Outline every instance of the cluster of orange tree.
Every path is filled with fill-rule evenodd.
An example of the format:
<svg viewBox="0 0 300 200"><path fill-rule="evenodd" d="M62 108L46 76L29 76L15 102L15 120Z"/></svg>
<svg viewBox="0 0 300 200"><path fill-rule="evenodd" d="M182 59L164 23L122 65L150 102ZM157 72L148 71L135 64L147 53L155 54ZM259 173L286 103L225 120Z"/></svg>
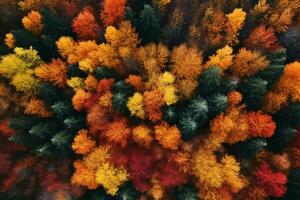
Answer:
<svg viewBox="0 0 300 200"><path fill-rule="evenodd" d="M60 199L173 200L264 200L271 199L292 200L299 199L300 170L300 0L257 0L253 1L219 0L206 1L184 0L61 0L0 0L0 25L4 27L0 32L0 140L3 144L0 148L0 198L11 199Z"/></svg>

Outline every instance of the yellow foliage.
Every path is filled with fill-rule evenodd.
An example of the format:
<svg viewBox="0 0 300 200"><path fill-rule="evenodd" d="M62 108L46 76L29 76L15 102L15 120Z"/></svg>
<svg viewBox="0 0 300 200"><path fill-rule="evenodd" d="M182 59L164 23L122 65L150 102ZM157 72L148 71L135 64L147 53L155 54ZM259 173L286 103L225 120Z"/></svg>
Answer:
<svg viewBox="0 0 300 200"><path fill-rule="evenodd" d="M75 42L72 37L70 37L62 36L62 38L61 36L57 42L56 41L56 45L57 47L59 52L63 58L68 58L68 56L72 54L75 50ZM68 59L68 63L70 63L69 61Z"/></svg>
<svg viewBox="0 0 300 200"><path fill-rule="evenodd" d="M52 114L47 108L44 102L44 101L38 99L32 98L26 106L24 113L30 115L36 115L40 117L47 118L52 116Z"/></svg>
<svg viewBox="0 0 300 200"><path fill-rule="evenodd" d="M42 28L43 26L41 21L42 17L38 11L31 11L29 14L22 19L22 22L25 29L33 33L34 34L39 35L42 30Z"/></svg>
<svg viewBox="0 0 300 200"><path fill-rule="evenodd" d="M9 48L13 48L15 43L15 39L13 34L11 33L7 33L5 36L5 43Z"/></svg>
<svg viewBox="0 0 300 200"><path fill-rule="evenodd" d="M217 161L216 156L209 152L199 150L199 151L194 154L193 159L194 157L193 173L196 177L198 180L199 185L202 185L217 188L221 187L224 182L223 177L222 170L222 166L217 163Z"/></svg>
<svg viewBox="0 0 300 200"><path fill-rule="evenodd" d="M207 68L211 66L218 66L223 70L227 70L232 64L233 57L232 52L233 54L233 49L229 46L227 45L223 48L219 49L215 55L211 56L210 56L209 60L205 65L206 69Z"/></svg>
<svg viewBox="0 0 300 200"><path fill-rule="evenodd" d="M133 117L133 115L139 118L144 119L145 115L145 112L143 108L143 95L137 92L131 97L130 97L127 103L127 106L130 112Z"/></svg>
<svg viewBox="0 0 300 200"><path fill-rule="evenodd" d="M239 191L246 186L247 182L244 178L240 176L240 168L239 164L235 159L233 156L226 155L221 159L221 163L223 164L222 171L223 169L223 178L227 184L227 185L231 186L232 189L234 193L238 192Z"/></svg>
<svg viewBox="0 0 300 200"><path fill-rule="evenodd" d="M82 60L79 62L79 69L81 69L83 71L90 72L92 73L94 71L95 67L96 66L93 66L92 60L90 58L86 58Z"/></svg>
<svg viewBox="0 0 300 200"><path fill-rule="evenodd" d="M53 83L53 85L60 87L64 87L66 83L67 75L66 76L67 71L67 67L64 62L59 59L53 59L51 63L42 65L36 68L35 71L36 76L45 81L49 81Z"/></svg>
<svg viewBox="0 0 300 200"><path fill-rule="evenodd" d="M28 70L22 73L17 74L12 78L11 83L16 89L18 91L26 93L35 93L36 91L37 85L38 87L39 82L34 76L34 71L32 70Z"/></svg>
<svg viewBox="0 0 300 200"><path fill-rule="evenodd" d="M161 144L164 148L173 150L177 150L180 145L182 144L181 135L180 131L179 130L176 126L177 125L171 126L170 126L165 122L160 123L162 124L157 125L154 127L155 139L158 140L159 144Z"/></svg>
<svg viewBox="0 0 300 200"><path fill-rule="evenodd" d="M102 145L97 148L94 148L93 151L84 157L83 161L87 168L91 170L95 170L100 166L103 164L108 162L110 158L111 154L110 150L110 146L106 145Z"/></svg>
<svg viewBox="0 0 300 200"><path fill-rule="evenodd" d="M171 73L166 71L160 76L159 77L159 82L158 80L160 90L163 92L164 96L163 98L165 102L167 105L171 105L177 102L178 98L177 94L177 90L174 85L175 79L174 75Z"/></svg>
<svg viewBox="0 0 300 200"><path fill-rule="evenodd" d="M99 65L103 65L108 67L112 67L116 68L119 65L120 61L117 54L115 50L111 45L107 44L100 44L95 52L92 52L88 55L93 59L91 60L95 60L96 63L97 61Z"/></svg>
<svg viewBox="0 0 300 200"><path fill-rule="evenodd" d="M84 155L92 151L93 147L94 149L96 145L96 142L95 141L90 139L90 137L88 137L88 131L83 129L79 131L78 132L75 138L74 137L74 142L72 144L72 149L78 154L84 154Z"/></svg>
<svg viewBox="0 0 300 200"><path fill-rule="evenodd" d="M118 53L121 57L130 57L135 51L135 49L139 43L139 41L137 33L135 32L135 28L133 27L129 21L125 21L121 22L118 29L112 26L108 26L106 29L105 36L106 41L114 48L115 48Z"/></svg>
<svg viewBox="0 0 300 200"><path fill-rule="evenodd" d="M132 134L133 140L141 146L148 148L150 145L153 139L152 134L151 136L151 131L147 126L143 125L139 125L132 130Z"/></svg>
<svg viewBox="0 0 300 200"><path fill-rule="evenodd" d="M72 88L76 91L76 90L84 88L84 79L79 77L70 77L72 78L67 80L67 85Z"/></svg>
<svg viewBox="0 0 300 200"><path fill-rule="evenodd" d="M0 73L3 77L7 78L11 78L13 76L17 73L20 73L26 71L27 67L27 63L25 62L15 54L8 54L10 55L3 56L0 63Z"/></svg>
<svg viewBox="0 0 300 200"><path fill-rule="evenodd" d="M79 160L78 160L74 162L74 165L75 171L71 179L71 183L75 185L78 185L85 186L89 189L96 189L98 186L95 179L95 170L91 169L90 169L85 165L83 161Z"/></svg>
<svg viewBox="0 0 300 200"><path fill-rule="evenodd" d="M233 10L233 12L227 15L226 15L228 20L227 27L227 43L230 45L238 42L238 41L237 37L239 32L244 24L244 22L246 18L246 12L239 8L237 8Z"/></svg>
<svg viewBox="0 0 300 200"><path fill-rule="evenodd" d="M112 166L108 163L104 163L97 168L96 175L96 182L105 188L106 192L111 195L114 196L115 196L118 191L120 186L128 180L128 176L129 176L126 170L124 169L117 169Z"/></svg>
<svg viewBox="0 0 300 200"><path fill-rule="evenodd" d="M264 69L269 65L269 61L267 60L265 56L261 55L258 51L253 51L247 50L244 48L242 48L235 57L231 69L235 75L237 75L243 77L247 77L252 75L259 71L263 70Z"/></svg>

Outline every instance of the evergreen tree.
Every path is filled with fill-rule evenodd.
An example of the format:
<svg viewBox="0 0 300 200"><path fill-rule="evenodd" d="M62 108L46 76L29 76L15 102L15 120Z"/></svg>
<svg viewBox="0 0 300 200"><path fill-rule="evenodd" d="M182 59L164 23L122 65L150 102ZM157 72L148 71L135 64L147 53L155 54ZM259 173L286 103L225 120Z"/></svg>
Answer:
<svg viewBox="0 0 300 200"><path fill-rule="evenodd" d="M152 42L158 42L158 40L160 36L160 23L156 13L153 7L149 5L144 5L144 9L140 12L137 28L138 33L139 31L139 36L141 37L142 41L144 44Z"/></svg>
<svg viewBox="0 0 300 200"><path fill-rule="evenodd" d="M117 194L116 200L134 200L138 199L139 193L132 185L131 183L127 183L123 185L119 190Z"/></svg>
<svg viewBox="0 0 300 200"><path fill-rule="evenodd" d="M61 36L73 36L72 31L70 23L67 19L68 18L58 16L58 15L53 13L52 11L48 9L43 8L40 10L41 16L42 14L43 31L42 31L44 35L51 35L55 40L59 38Z"/></svg>
<svg viewBox="0 0 300 200"><path fill-rule="evenodd" d="M299 127L300 123L300 103L294 103L296 104L291 104L287 106L284 107L275 114L274 117L276 123L281 125L281 126L285 125L289 125L296 128Z"/></svg>
<svg viewBox="0 0 300 200"><path fill-rule="evenodd" d="M172 125L173 124L174 124L178 121L178 117L177 112L178 112L176 108L176 105L172 105L170 106L164 106L162 110L163 110L163 116L164 120L168 122L168 123Z"/></svg>
<svg viewBox="0 0 300 200"><path fill-rule="evenodd" d="M199 85L199 93L204 96L209 95L216 92L220 89L221 81L221 72L222 74L221 68L213 66L215 67L210 67L202 72L198 79Z"/></svg>
<svg viewBox="0 0 300 200"><path fill-rule="evenodd" d="M38 95L37 93L38 98L44 100L47 104L51 105L56 102L60 100L62 97L63 96L61 90L53 86L49 83L40 83L38 87Z"/></svg>
<svg viewBox="0 0 300 200"><path fill-rule="evenodd" d="M288 177L287 189L287 193L286 194L283 198L285 200L293 200L300 199L300 169L296 168L291 170L290 171Z"/></svg>
<svg viewBox="0 0 300 200"><path fill-rule="evenodd" d="M75 114L75 110L73 108L72 103L68 100L61 100L63 101L59 101L55 103L51 106L51 108L53 112L58 119L63 119L67 117L68 116L73 116L71 115Z"/></svg>
<svg viewBox="0 0 300 200"><path fill-rule="evenodd" d="M251 109L255 110L260 108L261 107L262 99L266 93L267 91L267 86L268 82L262 79L258 78L249 78L242 83L239 88L240 91L243 96L243 100L249 109Z"/></svg>
<svg viewBox="0 0 300 200"><path fill-rule="evenodd" d="M209 119L211 119L215 117L216 115L220 114L220 113L225 111L227 107L227 96L220 94L216 94L207 98L208 108L208 115Z"/></svg>
<svg viewBox="0 0 300 200"><path fill-rule="evenodd" d="M275 134L270 138L267 141L268 145L268 149L274 152L282 152L283 148L287 146L295 137L298 131L290 126L285 126L287 127L277 127L276 130Z"/></svg>
<svg viewBox="0 0 300 200"><path fill-rule="evenodd" d="M259 72L255 75L255 77L260 78L268 82L268 89L271 89L273 85L277 82L283 73L284 67L285 67L286 55L286 51L285 49L281 49L277 51L276 51L268 56L268 58L270 61L270 65L265 69Z"/></svg>
<svg viewBox="0 0 300 200"><path fill-rule="evenodd" d="M230 146L228 146L229 150L231 150L238 156L244 158L253 158L253 157L267 146L267 143L265 138L251 138L243 142L240 142Z"/></svg>
<svg viewBox="0 0 300 200"><path fill-rule="evenodd" d="M83 71L79 69L78 65L74 64L71 64L68 69L67 76L67 78L75 77L86 78L88 75Z"/></svg>
<svg viewBox="0 0 300 200"><path fill-rule="evenodd" d="M119 78L116 71L113 69L109 67L103 66L101 66L96 68L93 74L97 79L114 78L116 81L116 79L118 80Z"/></svg>
<svg viewBox="0 0 300 200"><path fill-rule="evenodd" d="M133 87L132 85L128 84L123 81L119 81L114 85L112 89L113 91L112 103L114 110L115 110L128 116L130 116L130 111L129 111L127 106L128 98L132 96L134 92Z"/></svg>
<svg viewBox="0 0 300 200"><path fill-rule="evenodd" d="M192 185L185 185L179 189L178 190L177 192L176 190L177 196L176 200L198 200L198 193L196 188Z"/></svg>

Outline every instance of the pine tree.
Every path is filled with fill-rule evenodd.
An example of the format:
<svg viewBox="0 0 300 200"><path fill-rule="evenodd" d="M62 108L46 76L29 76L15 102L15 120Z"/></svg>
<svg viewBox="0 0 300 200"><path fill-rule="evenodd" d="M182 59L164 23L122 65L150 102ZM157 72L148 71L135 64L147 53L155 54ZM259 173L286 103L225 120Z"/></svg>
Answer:
<svg viewBox="0 0 300 200"><path fill-rule="evenodd" d="M119 190L116 197L117 200L136 200L138 197L139 196L139 192L133 187L131 183L127 183L123 185Z"/></svg>
<svg viewBox="0 0 300 200"><path fill-rule="evenodd" d="M119 79L118 76L117 72L113 69L114 68L103 66L99 66L101 67L98 67L94 70L93 75L98 79L113 78L118 80Z"/></svg>
<svg viewBox="0 0 300 200"><path fill-rule="evenodd" d="M162 110L163 110L163 119L168 122L168 123L172 125L176 123L178 120L177 112L178 112L176 108L176 105L172 105L168 106L164 106Z"/></svg>
<svg viewBox="0 0 300 200"><path fill-rule="evenodd" d="M177 196L176 200L198 200L199 198L198 199L197 189L192 185L185 185L179 189L178 190L177 192L176 190Z"/></svg>
<svg viewBox="0 0 300 200"><path fill-rule="evenodd" d="M63 119L74 114L75 112L75 110L74 110L71 102L67 100L63 100L61 101L55 102L51 107L52 110L55 115L58 119Z"/></svg>
<svg viewBox="0 0 300 200"><path fill-rule="evenodd" d="M70 77L75 77L86 78L88 75L83 71L79 69L78 65L74 64L71 64L68 69L67 76L68 79L72 78Z"/></svg>
<svg viewBox="0 0 300 200"><path fill-rule="evenodd" d="M158 17L153 7L149 5L144 5L144 9L140 13L138 22L137 29L141 38L142 38L143 43L157 42L160 35L160 25Z"/></svg>
<svg viewBox="0 0 300 200"><path fill-rule="evenodd" d="M113 86L112 90L113 92L112 103L114 110L115 110L128 116L129 116L130 112L127 106L128 98L132 96L134 92L132 85L128 84L123 81L119 81Z"/></svg>
<svg viewBox="0 0 300 200"><path fill-rule="evenodd" d="M51 121L47 122L42 122L35 125L31 127L31 129L27 132L34 137L36 137L40 139L49 139L53 133L53 132L58 130L59 128L59 123L56 121Z"/></svg>
<svg viewBox="0 0 300 200"><path fill-rule="evenodd" d="M287 127L277 127L275 134L270 138L267 141L268 145L268 149L269 149L274 152L281 152L283 149L285 147L294 139L297 133L297 130L289 126L285 126Z"/></svg>
<svg viewBox="0 0 300 200"><path fill-rule="evenodd" d="M51 105L57 101L59 101L63 95L61 90L55 87L48 83L42 83L38 85L38 95L37 93L38 98L44 100L47 104Z"/></svg>
<svg viewBox="0 0 300 200"><path fill-rule="evenodd" d="M211 119L215 117L217 115L226 110L227 106L227 96L220 94L216 94L211 96L210 95L207 99L208 107L208 115L209 119Z"/></svg>
<svg viewBox="0 0 300 200"><path fill-rule="evenodd" d="M286 57L286 51L285 49L281 49L279 50L274 52L269 55L268 58L270 61L270 65L265 69L255 74L255 77L260 78L268 82L268 89L271 89L273 85L277 82L283 73L285 65Z"/></svg>
<svg viewBox="0 0 300 200"><path fill-rule="evenodd" d="M42 31L44 35L50 35L57 39L62 35L65 36L73 36L70 23L67 19L54 14L53 12L48 9L42 8L40 11L40 12L42 16L43 27L43 31Z"/></svg>
<svg viewBox="0 0 300 200"><path fill-rule="evenodd" d="M72 140L73 136L66 130L62 130L57 132L56 132L51 139L52 144L59 150L63 151L67 149L70 149L70 145L72 142Z"/></svg>
<svg viewBox="0 0 300 200"><path fill-rule="evenodd" d="M296 128L299 127L300 123L300 103L295 103L297 104L291 104L285 107L284 107L280 110L274 115L274 118L277 124L284 125L289 125Z"/></svg>
<svg viewBox="0 0 300 200"><path fill-rule="evenodd" d="M291 170L290 171L288 177L287 189L287 193L286 194L283 198L283 200L292 200L299 199L300 197L300 169L296 168L295 168Z"/></svg>
<svg viewBox="0 0 300 200"><path fill-rule="evenodd" d="M233 145L228 148L230 148L234 151L231 152L236 152L236 154L240 157L247 158L252 158L258 153L266 147L267 145L266 139L262 138L252 138L250 139L249 139L244 142L240 142Z"/></svg>
<svg viewBox="0 0 300 200"><path fill-rule="evenodd" d="M263 98L267 91L267 86L268 82L262 79L258 78L249 78L242 83L239 88L240 91L243 96L243 99L245 103L249 109L253 109L255 110L260 108L262 102L262 98Z"/></svg>
<svg viewBox="0 0 300 200"><path fill-rule="evenodd" d="M13 129L18 129L25 130L25 131L30 129L33 125L39 121L39 118L31 116L18 116L20 117L13 118L10 120L9 127Z"/></svg>
<svg viewBox="0 0 300 200"><path fill-rule="evenodd" d="M220 89L221 81L221 74L222 72L220 68L218 67L212 66L214 67L210 67L202 72L200 75L198 80L199 84L199 93L204 96L209 95L216 92Z"/></svg>

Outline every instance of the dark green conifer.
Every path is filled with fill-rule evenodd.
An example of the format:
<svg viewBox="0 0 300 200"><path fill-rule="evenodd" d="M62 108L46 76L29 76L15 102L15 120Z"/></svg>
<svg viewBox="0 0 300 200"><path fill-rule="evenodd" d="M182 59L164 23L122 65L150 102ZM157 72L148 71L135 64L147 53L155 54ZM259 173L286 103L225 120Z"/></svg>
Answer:
<svg viewBox="0 0 300 200"><path fill-rule="evenodd" d="M283 149L285 147L294 139L298 131L290 126L285 126L287 127L277 127L276 130L275 134L270 138L267 141L268 145L268 149L269 149L274 152L281 152Z"/></svg>
<svg viewBox="0 0 300 200"><path fill-rule="evenodd" d="M229 148L233 150L233 152L237 154L237 156L244 158L248 158L246 159L252 158L259 152L264 149L267 145L266 139L264 138L251 138L243 142L240 142L230 146Z"/></svg>
<svg viewBox="0 0 300 200"><path fill-rule="evenodd" d="M198 197L198 192L196 188L195 187L195 186L188 184L190 185L185 185L182 187L177 191L176 190L177 196L176 200L196 200L200 199Z"/></svg>
<svg viewBox="0 0 300 200"><path fill-rule="evenodd" d="M288 125L296 128L300 126L300 103L292 103L294 104L289 104L289 105L284 107L278 111L279 112L275 114L274 117L276 123L281 125L281 126L285 125L288 126Z"/></svg>
<svg viewBox="0 0 300 200"><path fill-rule="evenodd" d="M67 73L67 77L69 78L74 77L86 78L88 75L83 71L79 69L78 65L74 64L71 64L68 69Z"/></svg>
<svg viewBox="0 0 300 200"><path fill-rule="evenodd" d="M113 69L109 67L104 66L100 66L98 67L94 70L93 75L98 79L112 78L116 80L117 78L118 80L118 75L116 71Z"/></svg>
<svg viewBox="0 0 300 200"><path fill-rule="evenodd" d="M149 5L144 5L144 9L141 12L139 16L137 28L137 30L139 33L140 38L141 38L143 43L146 44L152 42L158 42L158 40L160 36L160 23L156 13L153 7Z"/></svg>
<svg viewBox="0 0 300 200"><path fill-rule="evenodd" d="M210 67L202 72L198 79L199 85L199 93L203 96L209 95L209 94L218 92L219 88L220 90L221 80L221 74L222 72L219 67L213 66L214 67Z"/></svg>
<svg viewBox="0 0 300 200"><path fill-rule="evenodd" d="M168 121L166 122L170 124L174 124L178 121L178 117L176 107L175 105L170 105L172 106L164 106L162 110L163 110L163 117L165 121Z"/></svg>
<svg viewBox="0 0 300 200"><path fill-rule="evenodd" d="M283 198L283 200L293 200L300 199L300 169L296 168L292 169L291 169L288 176L287 188L287 192Z"/></svg>
<svg viewBox="0 0 300 200"><path fill-rule="evenodd" d="M121 113L125 115L129 115L130 113L127 106L128 98L133 95L134 91L133 86L124 82L125 81L119 81L113 86L112 90L113 92L112 103L114 110Z"/></svg>
<svg viewBox="0 0 300 200"><path fill-rule="evenodd" d="M262 79L258 78L249 78L242 83L239 88L240 91L243 96L243 100L244 102L247 106L247 108L255 110L259 109L261 106L262 100L267 91L267 86L268 82Z"/></svg>
<svg viewBox="0 0 300 200"><path fill-rule="evenodd" d="M117 194L116 200L134 200L138 199L139 193L132 185L131 183L126 183L126 184L122 186L119 190Z"/></svg>
<svg viewBox="0 0 300 200"><path fill-rule="evenodd" d="M226 110L227 106L227 96L222 94L216 94L207 98L208 108L208 116L210 120L222 112L224 112Z"/></svg>

